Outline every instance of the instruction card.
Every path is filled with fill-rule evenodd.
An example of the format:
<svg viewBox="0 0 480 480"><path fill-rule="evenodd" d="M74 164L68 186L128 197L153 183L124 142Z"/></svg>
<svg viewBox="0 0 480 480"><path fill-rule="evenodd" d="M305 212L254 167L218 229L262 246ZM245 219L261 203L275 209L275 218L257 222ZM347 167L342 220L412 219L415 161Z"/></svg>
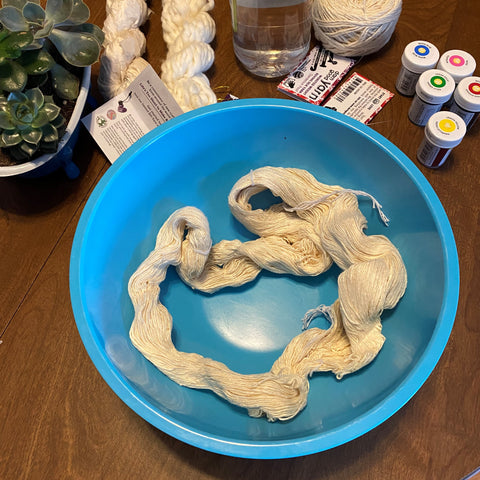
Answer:
<svg viewBox="0 0 480 480"><path fill-rule="evenodd" d="M129 147L148 132L170 119L179 115L183 112L153 68L149 65L138 75L125 91L111 99L81 120L111 163L112 163Z"/></svg>
<svg viewBox="0 0 480 480"><path fill-rule="evenodd" d="M355 72L342 85L323 105L323 107L329 108L344 114L367 125L394 95L393 93Z"/></svg>

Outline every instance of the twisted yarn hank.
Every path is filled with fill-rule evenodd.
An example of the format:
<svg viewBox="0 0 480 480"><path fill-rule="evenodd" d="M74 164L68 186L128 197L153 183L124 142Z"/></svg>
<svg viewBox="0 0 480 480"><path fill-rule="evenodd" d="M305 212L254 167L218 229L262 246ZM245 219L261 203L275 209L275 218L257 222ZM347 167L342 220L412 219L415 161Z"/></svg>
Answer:
<svg viewBox="0 0 480 480"><path fill-rule="evenodd" d="M217 99L204 72L212 66L214 59L214 52L210 45L216 34L215 24L208 12L214 8L214 0L163 0L162 23L164 37L168 50L166 58L161 67L162 79L180 106L186 112L205 105L216 103Z"/></svg>
<svg viewBox="0 0 480 480"><path fill-rule="evenodd" d="M314 0L312 6L312 24L314 28L315 36L323 45L327 49L339 55L350 56L361 56L373 53L381 49L390 39L401 13L402 0L355 0L351 1L343 0Z"/></svg>
<svg viewBox="0 0 480 480"><path fill-rule="evenodd" d="M99 75L97 84L101 94L105 99L109 99L122 92L148 64L142 57L146 47L146 39L140 28L147 20L150 12L144 0L106 0L106 17L103 28L105 36L104 49L102 55Z"/></svg>
<svg viewBox="0 0 480 480"><path fill-rule="evenodd" d="M214 0L163 0L161 19L164 38L168 49L166 58L162 65L162 79L184 112L209 104L216 103L217 99L204 72L212 66L214 59L214 52L209 44L214 38L216 31L214 21L208 12L214 8ZM106 9L107 14L103 29L105 36L104 51L102 55L98 84L99 91L105 99L109 99L122 92L149 63L142 57L146 49L146 39L140 28L146 21L151 13L144 0L107 0Z"/></svg>
<svg viewBox="0 0 480 480"><path fill-rule="evenodd" d="M359 209L356 195L341 187L321 184L308 171L291 168L262 167L239 179L233 187L228 198L230 209L235 218L259 237L253 241L223 240L212 246L207 217L196 207L185 207L173 212L159 231L154 249L142 263L130 279L128 287L135 313L130 332L132 344L166 375L179 384L192 388L209 389L233 404L246 408L251 416L258 417L264 415L270 420L289 420L306 406L309 387L309 378L314 372L331 371L339 378L360 369L374 359L386 339L381 332L380 316L385 308L394 308L404 293L407 281L405 268L399 252L386 237L379 235L365 236L366 220ZM343 271L338 278L338 299L330 306L321 305L305 314L304 327L317 315L323 314L332 322L329 329L311 328L294 337L268 372L248 375L236 373L222 363L198 354L177 351L171 339L172 317L159 300L160 286L170 265L175 266L180 277L193 288L212 293L226 286L238 286L253 280L263 268L273 272L300 275L318 275L327 270L335 262ZM283 201L264 210L251 208L250 201L252 196L267 189Z"/></svg>

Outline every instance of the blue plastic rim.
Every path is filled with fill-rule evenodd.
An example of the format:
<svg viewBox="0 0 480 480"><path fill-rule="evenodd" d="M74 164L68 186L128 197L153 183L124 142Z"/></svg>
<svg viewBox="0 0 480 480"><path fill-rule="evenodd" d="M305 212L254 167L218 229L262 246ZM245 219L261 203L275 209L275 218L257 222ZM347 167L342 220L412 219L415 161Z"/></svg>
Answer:
<svg viewBox="0 0 480 480"><path fill-rule="evenodd" d="M455 241L447 216L435 192L420 171L400 150L372 129L337 112L289 100L259 99L221 103L184 114L148 133L117 160L100 181L87 202L78 225L71 253L70 274L71 299L77 326L86 350L105 381L130 408L157 428L178 439L203 449L231 456L254 458L281 458L305 455L335 447L362 435L389 418L413 396L434 369L444 349L453 326L459 294L459 269ZM213 241L237 238L244 241L254 237L231 217L226 198L236 180L251 170L265 165L305 168L321 182L369 192L379 200L390 219L390 227L383 226L367 198L358 201L368 223L367 234L386 234L402 254L409 277L407 292L396 307L381 316L386 343L372 364L340 381L327 373L312 376L307 407L291 421L270 423L264 418L250 418L244 410L231 405L211 393L185 388L175 384L149 363L130 343L128 333L134 315L127 291L128 279L153 248L158 229L173 211L188 204L202 209L209 219ZM173 340L179 350L196 352L223 362L238 373L255 373L267 371L292 337L301 332L301 319L307 310L336 300L338 269L334 268L317 278L298 278L262 272L257 280L239 289L228 288L211 296L192 291L181 282L173 269L162 286L160 298L173 316ZM255 199L259 207L272 201L268 197ZM319 320L311 326L324 327Z"/></svg>

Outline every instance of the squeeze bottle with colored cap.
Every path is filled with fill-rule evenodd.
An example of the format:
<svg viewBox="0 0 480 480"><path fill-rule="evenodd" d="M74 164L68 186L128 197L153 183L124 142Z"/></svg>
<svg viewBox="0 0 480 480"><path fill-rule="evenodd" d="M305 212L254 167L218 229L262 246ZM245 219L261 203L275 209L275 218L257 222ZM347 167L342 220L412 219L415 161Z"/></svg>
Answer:
<svg viewBox="0 0 480 480"><path fill-rule="evenodd" d="M480 112L480 77L467 77L461 80L456 88L453 96L454 100L450 107L450 111L460 116L465 122L468 130L474 123L478 117Z"/></svg>
<svg viewBox="0 0 480 480"><path fill-rule="evenodd" d="M413 96L415 93L415 86L420 76L424 71L435 68L440 56L438 49L431 43L424 41L412 41L405 48L401 59L402 65L396 81L396 89L402 94L406 96Z"/></svg>
<svg viewBox="0 0 480 480"><path fill-rule="evenodd" d="M455 84L453 78L446 72L436 69L430 69L421 74L415 88L416 92L408 113L409 118L415 125L424 126L427 122L431 115L441 110L444 103L450 99L455 88Z"/></svg>
<svg viewBox="0 0 480 480"><path fill-rule="evenodd" d="M447 111L441 111L432 115L428 121L424 131L424 137L417 151L417 158L419 162L428 167L433 168L438 168L443 164L453 148L461 142L466 132L466 126L464 121L457 114Z"/></svg>

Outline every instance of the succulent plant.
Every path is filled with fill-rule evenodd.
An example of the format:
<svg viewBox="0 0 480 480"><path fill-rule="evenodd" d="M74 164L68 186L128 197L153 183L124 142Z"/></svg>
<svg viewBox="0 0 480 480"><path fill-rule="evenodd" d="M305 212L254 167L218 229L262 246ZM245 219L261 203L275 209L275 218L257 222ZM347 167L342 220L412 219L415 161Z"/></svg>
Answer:
<svg viewBox="0 0 480 480"><path fill-rule="evenodd" d="M66 123L53 99L65 101L75 100L79 92L80 82L78 68L89 66L98 60L104 38L103 31L95 25L87 23L90 13L88 6L81 0L0 0L0 148L17 163L26 160L41 152L56 152L59 140L64 132Z"/></svg>
<svg viewBox="0 0 480 480"><path fill-rule="evenodd" d="M3 0L0 10L0 23L2 27L0 31L0 90L13 91L20 91L25 88L29 75L44 76L57 63L52 56L52 44L67 64L78 67L84 67L92 64L98 60L104 35L98 26L87 23L90 13L87 5L81 0L47 0L45 10L40 4L40 0ZM69 76L65 69L56 68L53 83L58 87L56 93L63 98L72 99L72 91L78 92L78 81Z"/></svg>
<svg viewBox="0 0 480 480"><path fill-rule="evenodd" d="M0 95L0 147L6 149L11 157L16 161L23 161L31 157L38 152L53 152L57 150L58 142L63 134L66 122L60 113L60 108L47 97L46 98L38 87L21 92L12 92L6 98Z"/></svg>

